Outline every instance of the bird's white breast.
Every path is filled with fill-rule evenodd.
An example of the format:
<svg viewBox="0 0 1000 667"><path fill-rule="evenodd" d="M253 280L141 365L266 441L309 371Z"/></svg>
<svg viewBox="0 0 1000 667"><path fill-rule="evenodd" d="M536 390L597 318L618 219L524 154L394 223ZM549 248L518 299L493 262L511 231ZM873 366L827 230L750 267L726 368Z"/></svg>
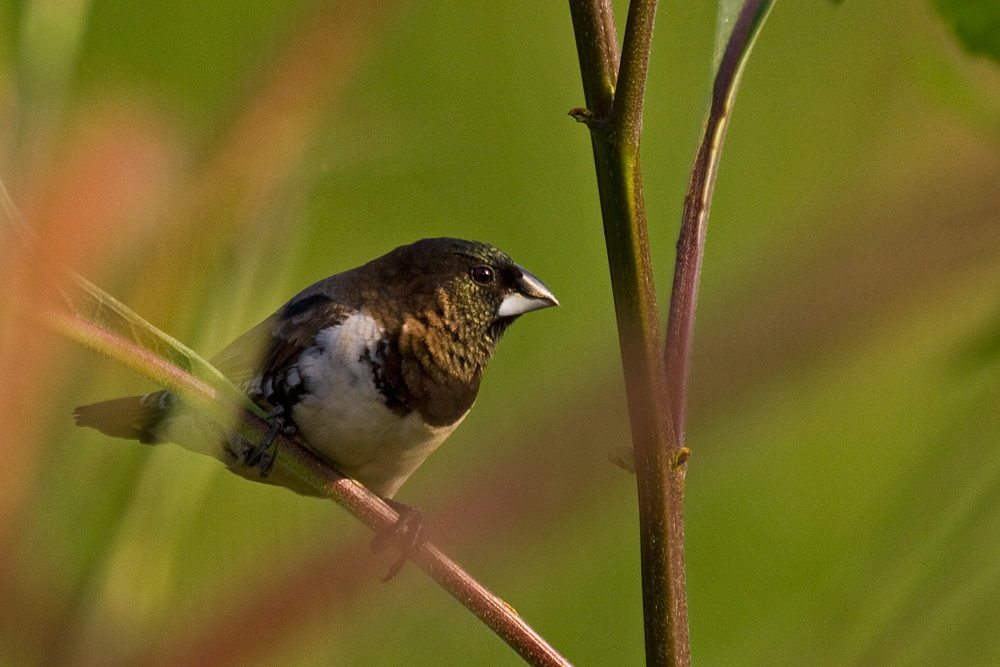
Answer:
<svg viewBox="0 0 1000 667"><path fill-rule="evenodd" d="M293 417L306 441L319 453L327 458L345 474L354 478L379 495L389 499L425 458L445 440L464 417L445 427L430 428L416 410L404 415L388 409L385 398L376 387L372 364L385 332L372 317L362 312L352 315L339 324L322 330L316 335L315 345L303 352L296 365L306 390L293 410Z"/></svg>

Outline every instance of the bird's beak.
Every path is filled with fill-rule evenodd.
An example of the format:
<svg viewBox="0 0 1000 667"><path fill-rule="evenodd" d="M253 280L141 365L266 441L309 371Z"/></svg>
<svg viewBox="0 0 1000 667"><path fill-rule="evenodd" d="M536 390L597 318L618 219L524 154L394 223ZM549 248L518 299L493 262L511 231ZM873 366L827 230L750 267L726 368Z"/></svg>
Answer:
<svg viewBox="0 0 1000 667"><path fill-rule="evenodd" d="M552 306L559 306L558 301L545 285L535 276L520 266L515 266L520 274L515 283L516 291L504 298L498 311L498 317L514 317L532 311Z"/></svg>

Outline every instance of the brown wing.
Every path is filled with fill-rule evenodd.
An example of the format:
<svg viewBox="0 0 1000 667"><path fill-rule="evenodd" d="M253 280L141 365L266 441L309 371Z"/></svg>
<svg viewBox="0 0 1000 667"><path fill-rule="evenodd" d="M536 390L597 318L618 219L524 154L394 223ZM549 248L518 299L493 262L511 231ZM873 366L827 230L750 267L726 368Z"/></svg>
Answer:
<svg viewBox="0 0 1000 667"><path fill-rule="evenodd" d="M322 330L339 323L348 317L350 309L323 294L313 294L291 300L273 319L272 336L262 358L261 371L265 376L283 373L296 362L303 351L314 344L316 335Z"/></svg>
<svg viewBox="0 0 1000 667"><path fill-rule="evenodd" d="M235 340L211 359L211 363L224 375L240 388L245 390L247 384L252 382L260 375L262 359L273 338L272 331L277 315L275 314L260 323Z"/></svg>
<svg viewBox="0 0 1000 667"><path fill-rule="evenodd" d="M349 308L322 293L311 293L307 290L293 299L276 313L234 341L214 358L213 362L220 371L245 391L257 402L270 407L288 397L288 389L283 385L287 372L298 360L303 351L313 345L318 332L342 321L349 315Z"/></svg>

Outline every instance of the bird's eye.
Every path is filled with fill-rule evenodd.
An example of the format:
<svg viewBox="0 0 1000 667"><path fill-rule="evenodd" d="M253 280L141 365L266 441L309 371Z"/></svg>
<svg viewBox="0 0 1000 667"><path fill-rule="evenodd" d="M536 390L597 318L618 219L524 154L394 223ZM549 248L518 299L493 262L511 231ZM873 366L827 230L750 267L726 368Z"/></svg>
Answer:
<svg viewBox="0 0 1000 667"><path fill-rule="evenodd" d="M477 283L481 285L487 285L494 281L494 273L493 269L487 266L480 266L471 269L470 274L471 278Z"/></svg>

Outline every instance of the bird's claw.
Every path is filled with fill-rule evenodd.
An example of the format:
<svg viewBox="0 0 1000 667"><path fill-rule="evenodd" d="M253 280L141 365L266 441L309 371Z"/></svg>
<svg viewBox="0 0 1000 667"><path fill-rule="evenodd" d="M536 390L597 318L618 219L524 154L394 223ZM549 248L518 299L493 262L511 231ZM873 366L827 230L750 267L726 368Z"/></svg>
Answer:
<svg viewBox="0 0 1000 667"><path fill-rule="evenodd" d="M397 575L410 557L418 551L426 542L424 526L425 522L421 510L415 506L390 500L385 500L398 514L398 518L395 524L389 528L377 534L372 541L372 550L377 553L384 551L390 544L395 544L400 552L398 559L391 565L386 575L382 578L382 582L388 582Z"/></svg>
<svg viewBox="0 0 1000 667"><path fill-rule="evenodd" d="M270 428L260 443L245 450L243 457L244 463L251 467L257 467L260 477L265 478L269 475L272 469L277 455L278 445L276 438L279 432L288 433L294 433L294 426L287 423L284 417L285 409L279 405L272 409L265 418L270 424Z"/></svg>

